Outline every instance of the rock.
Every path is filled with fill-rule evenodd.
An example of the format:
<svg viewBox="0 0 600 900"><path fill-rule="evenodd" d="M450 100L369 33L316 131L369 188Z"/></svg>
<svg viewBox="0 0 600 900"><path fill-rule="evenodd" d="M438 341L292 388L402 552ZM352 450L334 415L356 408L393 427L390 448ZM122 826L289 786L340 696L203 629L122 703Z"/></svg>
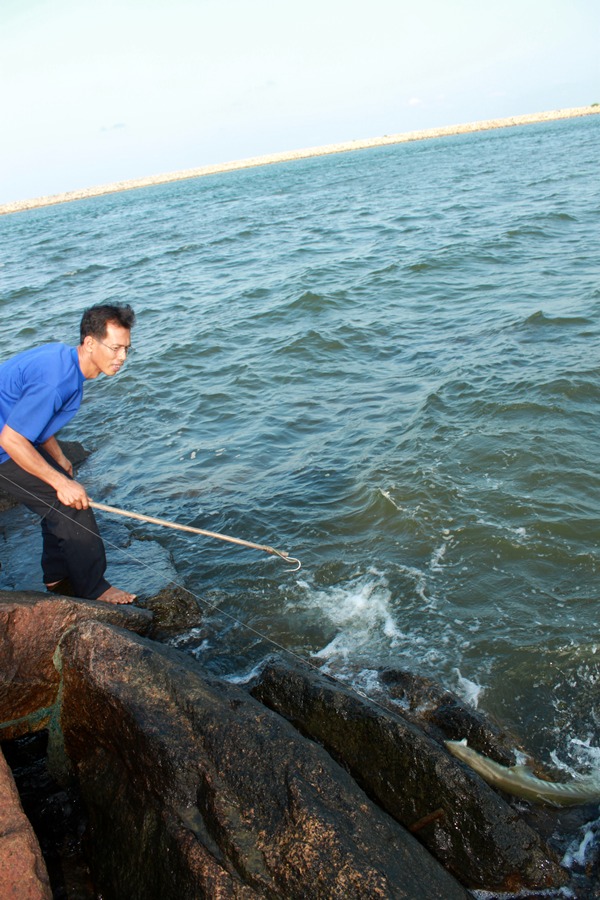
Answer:
<svg viewBox="0 0 600 900"><path fill-rule="evenodd" d="M107 898L246 898L261 897L310 900L314 898L405 898L466 900L466 893L409 833L369 800L349 775L317 743L305 739L280 716L263 706L243 689L205 674L189 656L102 623L89 621L72 628L61 642L63 684L61 721L65 751L73 766L88 810L94 875L99 892Z"/></svg>
<svg viewBox="0 0 600 900"><path fill-rule="evenodd" d="M418 835L419 839L444 866L468 887L494 891L541 889L563 885L568 875L559 865L553 853L508 804L470 769L454 760L440 745L401 716L393 714L313 670L274 659L265 666L257 683L251 689L252 695L287 718L303 733L320 742L354 777L359 785L394 818Z"/></svg>
<svg viewBox="0 0 600 900"><path fill-rule="evenodd" d="M406 670L384 669L379 674L379 679L392 703L386 702L386 695L378 695L377 699L389 708L398 712L405 718L417 725L438 741L467 739L470 747L504 765L514 765L515 761L513 750L517 745L517 740L480 713L463 702L455 693L442 687L432 680Z"/></svg>
<svg viewBox="0 0 600 900"><path fill-rule="evenodd" d="M101 602L82 600L35 592L16 592L0 591L0 739L4 741L48 726L59 688L59 673L52 662L60 637L78 622L93 619L115 623L142 633L149 628L152 616L150 612L131 606L117 606Z"/></svg>
<svg viewBox="0 0 600 900"><path fill-rule="evenodd" d="M58 784L49 773L47 754L48 732L42 731L1 743L6 761L10 767L24 812L32 826L39 844L48 873L51 888L57 900L98 900L86 862L82 840L85 830L85 815L75 782L66 787Z"/></svg>
<svg viewBox="0 0 600 900"><path fill-rule="evenodd" d="M153 615L152 624L147 636L155 640L164 640L198 626L202 624L203 616L197 601L192 593L177 585L171 584L154 596L145 600L140 600L139 605L151 611Z"/></svg>
<svg viewBox="0 0 600 900"><path fill-rule="evenodd" d="M23 811L17 790L10 770L0 750L0 897L4 900L52 900L52 893L48 876L39 845L32 828Z"/></svg>
<svg viewBox="0 0 600 900"><path fill-rule="evenodd" d="M70 441L61 441L60 445L68 459L72 462L75 470L89 457L90 451L86 450L80 442ZM0 512L17 506L18 502L9 494L0 487Z"/></svg>

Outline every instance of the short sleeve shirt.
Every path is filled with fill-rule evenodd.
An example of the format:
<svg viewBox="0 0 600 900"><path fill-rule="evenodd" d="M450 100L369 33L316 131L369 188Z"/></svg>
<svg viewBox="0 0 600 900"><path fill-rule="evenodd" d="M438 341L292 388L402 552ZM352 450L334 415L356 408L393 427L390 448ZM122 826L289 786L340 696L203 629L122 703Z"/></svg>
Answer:
<svg viewBox="0 0 600 900"><path fill-rule="evenodd" d="M81 371L76 348L60 343L39 346L19 354L0 365L0 431L6 423L14 430L35 445L42 444L56 433L75 415L81 403L85 378ZM8 455L0 448L0 464L8 459Z"/></svg>

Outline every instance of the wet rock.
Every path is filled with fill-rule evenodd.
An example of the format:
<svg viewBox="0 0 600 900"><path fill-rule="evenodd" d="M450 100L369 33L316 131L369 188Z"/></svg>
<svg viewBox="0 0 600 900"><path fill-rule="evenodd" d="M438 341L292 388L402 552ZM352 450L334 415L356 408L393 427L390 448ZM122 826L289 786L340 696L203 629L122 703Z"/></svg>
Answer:
<svg viewBox="0 0 600 900"><path fill-rule="evenodd" d="M149 628L152 616L150 612L129 606L117 606L101 602L82 600L35 592L16 592L0 591L0 740L6 740L47 727L56 700L59 686L59 674L53 662L53 657L60 639L65 632L79 622L94 619L114 623L143 633Z"/></svg>
<svg viewBox="0 0 600 900"><path fill-rule="evenodd" d="M86 824L85 815L75 782L66 787L57 784L48 771L47 751L48 733L43 731L2 743L2 748L6 761L10 767L24 812L33 828L40 847L47 870L54 900L98 900L86 861L83 840Z"/></svg>
<svg viewBox="0 0 600 900"><path fill-rule="evenodd" d="M315 742L305 739L283 718L260 704L243 689L206 675L189 656L98 622L88 622L71 629L61 643L63 685L61 721L66 752L76 773L89 815L95 882L105 898L242 898L263 897L305 900L312 898L464 898L468 895L412 836L368 799L349 775Z"/></svg>
<svg viewBox="0 0 600 900"><path fill-rule="evenodd" d="M318 741L349 771L368 794L399 822L408 827L441 863L468 887L490 890L514 891L559 886L566 882L567 874L559 865L552 851L503 799L472 771L452 758L439 744L401 716L393 714L309 668L273 659L264 668L257 683L251 688L252 695L287 718L303 733Z"/></svg>
<svg viewBox="0 0 600 900"><path fill-rule="evenodd" d="M515 765L513 749L517 746L516 738L494 724L491 720L463 702L455 693L444 688L434 681L406 670L384 669L379 674L380 683L385 687L385 695L378 695L378 700L421 728L438 741L467 739L469 746L504 765ZM386 702L387 697L391 698L393 703Z"/></svg>
<svg viewBox="0 0 600 900"><path fill-rule="evenodd" d="M182 587L170 584L153 597L139 601L139 605L151 611L153 615L152 624L147 637L161 641L182 633L200 625L203 619L202 612L193 594Z"/></svg>
<svg viewBox="0 0 600 900"><path fill-rule="evenodd" d="M51 900L52 896L49 879L40 848L32 828L24 813L12 775L3 755L0 750L0 895L3 900Z"/></svg>
<svg viewBox="0 0 600 900"><path fill-rule="evenodd" d="M90 455L90 451L86 450L80 442L70 441L61 441L60 443L64 453L71 462L76 470L81 464ZM0 512L17 506L18 502L9 494L0 487Z"/></svg>

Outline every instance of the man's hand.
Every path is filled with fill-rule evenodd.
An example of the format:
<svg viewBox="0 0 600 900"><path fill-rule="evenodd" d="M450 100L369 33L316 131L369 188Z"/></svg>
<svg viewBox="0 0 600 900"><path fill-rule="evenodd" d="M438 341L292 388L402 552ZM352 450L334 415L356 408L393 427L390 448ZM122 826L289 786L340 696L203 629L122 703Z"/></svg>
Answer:
<svg viewBox="0 0 600 900"><path fill-rule="evenodd" d="M57 497L62 504L78 509L85 509L89 508L89 499L85 488L78 482L65 478L56 487Z"/></svg>

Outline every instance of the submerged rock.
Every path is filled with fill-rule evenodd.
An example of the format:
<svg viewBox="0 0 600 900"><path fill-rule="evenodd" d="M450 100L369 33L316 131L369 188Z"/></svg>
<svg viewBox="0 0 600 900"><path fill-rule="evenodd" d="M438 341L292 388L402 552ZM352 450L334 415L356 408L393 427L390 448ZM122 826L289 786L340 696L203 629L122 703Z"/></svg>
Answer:
<svg viewBox="0 0 600 900"><path fill-rule="evenodd" d="M320 742L355 778L369 796L398 821L412 830L436 858L468 887L490 890L512 891L560 886L567 881L567 874L559 865L553 852L504 800L473 772L450 756L438 743L400 715L391 713L312 669L274 659L265 666L251 691L252 695L287 718L303 733Z"/></svg>
<svg viewBox="0 0 600 900"><path fill-rule="evenodd" d="M470 746L503 765L514 764L515 759L513 751L517 744L515 737L494 724L491 720L463 702L454 692L444 688L433 680L405 670L385 669L379 673L379 680L385 689L385 694L378 695L378 700L421 728L438 741L467 739ZM387 698L392 698L391 705Z"/></svg>
<svg viewBox="0 0 600 900"><path fill-rule="evenodd" d="M71 629L61 643L63 686L61 719L66 753L74 768L89 812L94 874L102 896L137 898L259 897L294 898L466 898L466 893L408 832L374 804L320 745L303 738L285 719L260 704L243 689L207 675L186 655L97 622L88 622Z"/></svg>
<svg viewBox="0 0 600 900"><path fill-rule="evenodd" d="M203 614L198 602L192 593L181 586L171 584L152 597L141 601L139 605L153 613L152 625L147 635L153 639L161 641L199 626L203 620Z"/></svg>

